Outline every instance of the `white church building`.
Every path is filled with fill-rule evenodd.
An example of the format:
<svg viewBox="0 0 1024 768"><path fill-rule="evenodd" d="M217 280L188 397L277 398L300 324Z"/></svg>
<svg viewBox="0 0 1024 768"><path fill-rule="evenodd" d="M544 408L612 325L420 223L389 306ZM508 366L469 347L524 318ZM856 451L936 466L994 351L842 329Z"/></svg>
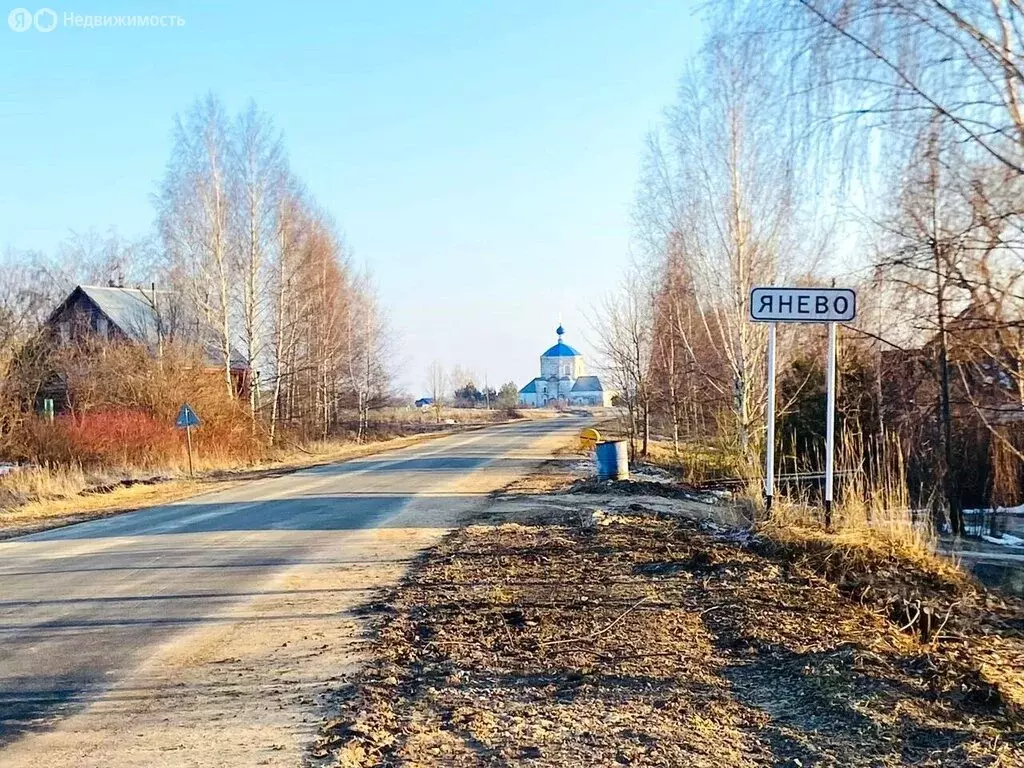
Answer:
<svg viewBox="0 0 1024 768"><path fill-rule="evenodd" d="M564 329L560 324L556 330L558 339L556 344L545 351L540 358L540 376L534 379L519 391L519 403L524 406L540 407L548 405L611 406L611 393L605 390L597 376L586 375L583 357L577 350L563 342Z"/></svg>

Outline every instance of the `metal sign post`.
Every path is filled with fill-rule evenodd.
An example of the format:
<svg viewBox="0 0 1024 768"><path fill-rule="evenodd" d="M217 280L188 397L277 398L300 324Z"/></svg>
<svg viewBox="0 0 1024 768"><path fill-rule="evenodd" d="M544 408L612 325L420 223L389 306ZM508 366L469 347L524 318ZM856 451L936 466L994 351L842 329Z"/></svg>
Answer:
<svg viewBox="0 0 1024 768"><path fill-rule="evenodd" d="M824 507L826 529L830 528L832 523L832 513L834 474L834 465L836 374L836 358L837 354L836 345L837 327L835 322L829 322L828 327L828 353L826 379L826 441Z"/></svg>
<svg viewBox="0 0 1024 768"><path fill-rule="evenodd" d="M191 428L200 426L200 421L197 415L190 405L185 402L180 409L175 424L179 428L185 429L188 458L189 476L194 478L193 459L193 450L191 434Z"/></svg>
<svg viewBox="0 0 1024 768"><path fill-rule="evenodd" d="M775 435L776 375L776 322L771 322L768 329L767 374L767 405L766 420L767 424L764 490L766 516L770 517L774 492Z"/></svg>
<svg viewBox="0 0 1024 768"><path fill-rule="evenodd" d="M764 490L766 513L771 513L774 490L775 429L776 327L777 322L822 323L828 324L828 353L826 379L826 436L824 518L826 527L831 527L834 483L835 420L837 323L853 321L856 315L856 294L852 289L777 287L754 287L750 297L750 320L769 323L768 346L768 385L766 417L767 424Z"/></svg>
<svg viewBox="0 0 1024 768"><path fill-rule="evenodd" d="M185 429L186 435L187 448L188 458L189 476L194 478L192 441L191 436L191 425L186 425Z"/></svg>

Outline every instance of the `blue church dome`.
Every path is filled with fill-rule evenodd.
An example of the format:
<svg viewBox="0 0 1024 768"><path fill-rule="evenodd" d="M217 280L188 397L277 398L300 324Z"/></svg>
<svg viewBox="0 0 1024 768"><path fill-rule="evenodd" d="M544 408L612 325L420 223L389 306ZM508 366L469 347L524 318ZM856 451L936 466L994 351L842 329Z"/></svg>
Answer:
<svg viewBox="0 0 1024 768"><path fill-rule="evenodd" d="M556 333L558 337L557 343L544 352L542 357L573 357L580 356L579 352L562 341L562 337L565 332L564 328L560 323L556 329Z"/></svg>
<svg viewBox="0 0 1024 768"><path fill-rule="evenodd" d="M542 357L569 357L580 356L580 353L572 347L560 341L543 353Z"/></svg>

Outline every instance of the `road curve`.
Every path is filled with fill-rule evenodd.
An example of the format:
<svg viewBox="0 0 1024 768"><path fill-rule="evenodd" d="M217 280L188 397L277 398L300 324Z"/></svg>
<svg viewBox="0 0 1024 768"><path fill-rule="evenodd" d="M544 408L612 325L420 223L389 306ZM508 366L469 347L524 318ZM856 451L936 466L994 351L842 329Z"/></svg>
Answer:
<svg viewBox="0 0 1024 768"><path fill-rule="evenodd" d="M435 541L470 510L486 503L487 493L532 470L582 424L579 419L567 417L495 427L434 440L401 450L261 480L168 505L0 542L0 765L124 765L295 765L316 728L317 713L349 663L358 659L359 626L352 613L380 586L393 583L416 552Z"/></svg>

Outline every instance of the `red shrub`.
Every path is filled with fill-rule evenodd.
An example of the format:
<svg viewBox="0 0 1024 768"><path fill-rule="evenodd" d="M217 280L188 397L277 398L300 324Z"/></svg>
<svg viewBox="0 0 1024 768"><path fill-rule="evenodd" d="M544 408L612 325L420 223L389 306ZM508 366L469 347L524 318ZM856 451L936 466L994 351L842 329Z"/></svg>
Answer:
<svg viewBox="0 0 1024 768"><path fill-rule="evenodd" d="M122 466L151 467L175 462L181 450L181 437L169 421L156 418L145 411L130 409L101 409L73 416L60 417L55 427L64 432L73 457L84 464L97 464L105 466Z"/></svg>
<svg viewBox="0 0 1024 768"><path fill-rule="evenodd" d="M221 373L207 369L193 356L168 347L160 360L151 359L145 351L129 345L111 345L92 355L86 350L68 354L53 365L65 374L69 411L50 423L34 413L11 423L5 442L4 458L43 464L79 464L88 469L141 469L153 471L182 470L186 465L185 434L174 426L179 407L188 401L200 417L201 426L193 430L196 465L199 469L244 465L261 459L267 454L267 435L249 418L247 404L228 394Z"/></svg>

